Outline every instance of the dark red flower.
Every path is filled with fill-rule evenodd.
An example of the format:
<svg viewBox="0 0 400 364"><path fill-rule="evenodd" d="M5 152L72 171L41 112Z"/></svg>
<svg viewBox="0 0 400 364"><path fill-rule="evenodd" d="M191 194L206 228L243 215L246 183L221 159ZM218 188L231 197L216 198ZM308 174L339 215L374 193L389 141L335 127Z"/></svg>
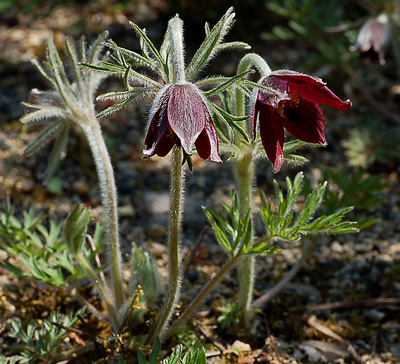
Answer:
<svg viewBox="0 0 400 364"><path fill-rule="evenodd" d="M390 37L390 28L388 16L385 14L381 14L376 18L368 20L361 28L358 35L356 45L349 48L353 51L358 50L361 52L361 58L369 58L373 61L377 61L381 64L385 64L384 53L389 43Z"/></svg>
<svg viewBox="0 0 400 364"><path fill-rule="evenodd" d="M175 144L182 147L187 154L191 155L194 145L200 157L204 159L209 159L215 162L221 162L219 155L218 136L204 97L196 86L189 84L172 84L167 86L160 92L153 105L149 118L150 122L145 141L146 148L144 151L144 157L147 158L156 154L159 156L166 156Z"/></svg>
<svg viewBox="0 0 400 364"><path fill-rule="evenodd" d="M350 101L342 102L319 78L287 70L273 71L268 77L262 80L261 84L276 91L276 93L259 90L257 98L252 121L254 136L257 128L257 117L259 116L261 140L268 157L273 164L274 171L280 170L284 162L283 152L284 136L284 128L296 138L306 142L324 145L326 141L324 131L326 124L325 118L318 104L322 104L346 111L352 106Z"/></svg>

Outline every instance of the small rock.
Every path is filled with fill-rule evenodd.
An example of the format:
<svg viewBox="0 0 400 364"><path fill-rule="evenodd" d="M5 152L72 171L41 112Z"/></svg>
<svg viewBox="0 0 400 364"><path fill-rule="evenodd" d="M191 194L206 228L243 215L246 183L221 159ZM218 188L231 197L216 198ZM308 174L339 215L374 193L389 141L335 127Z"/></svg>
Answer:
<svg viewBox="0 0 400 364"><path fill-rule="evenodd" d="M155 258L161 258L167 255L167 247L166 245L155 242L149 242L149 244L148 244L150 252L152 253Z"/></svg>
<svg viewBox="0 0 400 364"><path fill-rule="evenodd" d="M120 218L121 217L132 217L135 215L135 211L132 205L123 205L125 206L120 206L118 210Z"/></svg>
<svg viewBox="0 0 400 364"><path fill-rule="evenodd" d="M85 181L81 180L76 180L78 181L74 181L72 185L72 188L74 192L80 195L84 195L88 193L90 189L89 188L88 184Z"/></svg>
<svg viewBox="0 0 400 364"><path fill-rule="evenodd" d="M250 352L251 350L251 348L249 344L241 342L242 341L237 340L232 344L231 348L232 350L236 350L241 353L242 352Z"/></svg>
<svg viewBox="0 0 400 364"><path fill-rule="evenodd" d="M368 310L365 315L372 321L375 322L380 322L385 316L385 314L384 313L379 311L375 309L370 309L372 310Z"/></svg>
<svg viewBox="0 0 400 364"><path fill-rule="evenodd" d="M307 356L309 361L312 362L316 362L320 360L322 356L320 352L316 349L310 346L306 345L299 345L299 348L303 350Z"/></svg>
<svg viewBox="0 0 400 364"><path fill-rule="evenodd" d="M333 252L338 253L339 253L339 254L343 252L343 246L336 240L331 244L330 248Z"/></svg>

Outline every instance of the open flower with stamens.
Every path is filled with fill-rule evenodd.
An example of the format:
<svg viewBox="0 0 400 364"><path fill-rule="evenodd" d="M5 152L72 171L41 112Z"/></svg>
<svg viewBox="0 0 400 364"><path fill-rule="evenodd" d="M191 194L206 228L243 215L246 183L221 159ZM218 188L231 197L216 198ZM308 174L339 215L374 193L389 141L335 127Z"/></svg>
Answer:
<svg viewBox="0 0 400 364"><path fill-rule="evenodd" d="M296 138L309 143L324 145L326 141L324 132L326 121L319 104L325 105L346 111L352 106L349 100L344 102L333 93L319 78L288 70L279 70L273 72L261 81L262 85L275 90L275 94L262 90L258 91L252 122L254 135L256 134L257 120L259 120L261 140L268 157L273 164L273 168L275 172L280 170L284 162L283 149L285 129Z"/></svg>
<svg viewBox="0 0 400 364"><path fill-rule="evenodd" d="M149 119L149 127L145 141L146 148L144 152L145 159L154 155L163 156L167 155L175 144L182 147L187 154L191 156L194 145L200 157L204 159L209 159L215 162L221 162L218 149L218 136L204 97L199 89L191 83L185 84L171 84L162 89L155 101Z"/></svg>

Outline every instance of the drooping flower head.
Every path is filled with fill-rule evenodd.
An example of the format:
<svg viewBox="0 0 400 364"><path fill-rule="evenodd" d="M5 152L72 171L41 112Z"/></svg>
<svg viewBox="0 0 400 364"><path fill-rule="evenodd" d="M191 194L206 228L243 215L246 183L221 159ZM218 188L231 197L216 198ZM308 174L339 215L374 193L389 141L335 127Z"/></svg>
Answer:
<svg viewBox="0 0 400 364"><path fill-rule="evenodd" d="M319 104L330 106L345 111L351 107L351 101L344 102L333 93L319 78L288 70L279 70L273 72L261 81L261 85L274 89L275 93L259 90L253 114L252 125L255 136L257 125L257 118L259 118L261 140L268 157L273 164L274 171L280 170L284 162L283 149L285 128L293 137L306 142L324 145L326 141L324 132L326 121Z"/></svg>
<svg viewBox="0 0 400 364"><path fill-rule="evenodd" d="M199 156L204 159L209 159L215 162L221 162L218 149L218 136L204 97L199 89L193 84L187 83L185 84L172 84L168 85L161 90L153 104L149 119L149 126L145 141L146 148L144 151L144 157L147 158L156 154L163 157L167 155L174 145L182 146L186 154L191 155L194 146L196 146Z"/></svg>
<svg viewBox="0 0 400 364"><path fill-rule="evenodd" d="M119 47L112 41L106 42L116 53L111 62L104 62L97 66L84 63L84 66L98 71L123 77L126 90L108 93L97 98L102 101L113 100L118 102L103 111L98 116L109 115L140 96L148 96L155 97L151 110L145 142L144 157L148 158L155 155L164 156L168 154L174 145L181 146L189 165L194 146L201 158L220 162L217 132L215 126L219 127L219 123L214 123L212 117L216 116L228 124L233 117L207 99L225 91L235 83L245 79L247 72L233 77L214 77L200 78L199 74L205 67L220 51L228 49L249 49L248 44L241 42L223 42L224 38L234 22L235 12L230 7L213 28L206 27L206 36L188 64L185 61L183 26L182 21L177 15L169 21L164 39L159 49L149 39L145 30L131 23L140 38L141 54ZM140 72L135 69L140 67Z"/></svg>
<svg viewBox="0 0 400 364"><path fill-rule="evenodd" d="M356 44L350 48L353 51L360 50L362 58L369 58L373 61L377 61L381 64L385 64L384 53L390 41L390 28L388 16L387 14L383 13L376 18L368 20L361 28L358 35Z"/></svg>

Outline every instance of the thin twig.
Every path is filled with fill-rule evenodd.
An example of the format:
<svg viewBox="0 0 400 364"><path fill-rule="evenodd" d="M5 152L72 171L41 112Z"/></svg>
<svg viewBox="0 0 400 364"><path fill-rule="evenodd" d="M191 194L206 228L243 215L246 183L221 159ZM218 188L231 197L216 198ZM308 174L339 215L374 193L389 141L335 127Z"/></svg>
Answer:
<svg viewBox="0 0 400 364"><path fill-rule="evenodd" d="M111 297L111 291L107 283L104 273L104 271L100 271L99 274L101 281L102 281L105 288L108 292L108 293ZM92 236L88 234L86 234L87 241L88 241L91 248L94 253L96 251L96 247ZM97 253L95 256L95 261L98 268L102 268L102 265L99 257Z"/></svg>
<svg viewBox="0 0 400 364"><path fill-rule="evenodd" d="M210 333L201 325L198 325L197 327L201 333L201 334L205 336L206 339L219 349L222 354L226 349L227 348Z"/></svg>
<svg viewBox="0 0 400 364"><path fill-rule="evenodd" d="M93 351L95 347L95 343L89 343L89 344L66 351L57 355L43 363L44 364L62 363L66 361L67 363L71 361L88 352Z"/></svg>
<svg viewBox="0 0 400 364"><path fill-rule="evenodd" d="M364 364L364 362L357 353L353 346L350 344L347 349L353 361L357 364Z"/></svg>
<svg viewBox="0 0 400 364"><path fill-rule="evenodd" d="M381 103L369 92L367 87L356 73L353 68L346 64L344 64L344 68L351 78L355 81L358 86L360 91L365 99L367 101L377 109L381 113L386 117L391 120L397 124L400 124L400 117L395 113L394 113L388 109Z"/></svg>
<svg viewBox="0 0 400 364"><path fill-rule="evenodd" d="M308 305L305 309L309 311L323 310L338 309L345 309L357 307L369 307L384 306L399 309L400 307L395 307L400 305L400 298L372 298L370 299L366 299L357 301L347 302L335 302L317 305L309 306Z"/></svg>
<svg viewBox="0 0 400 364"><path fill-rule="evenodd" d="M321 323L315 316L312 316L308 318L307 323L308 325L327 336L335 340L340 342L344 342L345 341L342 337L337 334L332 330Z"/></svg>
<svg viewBox="0 0 400 364"><path fill-rule="evenodd" d="M106 321L104 322L109 322L109 317L104 314L100 311L83 296L79 293L76 287L75 287L71 289L71 294L82 306L86 306L87 309L95 316L101 320Z"/></svg>
<svg viewBox="0 0 400 364"><path fill-rule="evenodd" d="M303 248L303 253L301 257L291 269L284 277L283 279L276 284L273 288L253 302L252 306L259 308L263 307L269 300L282 290L287 283L291 281L301 268L308 257L312 251L315 244L316 240L312 241L305 241Z"/></svg>
<svg viewBox="0 0 400 364"><path fill-rule="evenodd" d="M103 340L96 336L96 335L83 331L82 330L66 326L56 322L51 321L47 321L51 324L67 331L70 332L74 333L81 336L86 337L94 341L99 344L103 344Z"/></svg>

